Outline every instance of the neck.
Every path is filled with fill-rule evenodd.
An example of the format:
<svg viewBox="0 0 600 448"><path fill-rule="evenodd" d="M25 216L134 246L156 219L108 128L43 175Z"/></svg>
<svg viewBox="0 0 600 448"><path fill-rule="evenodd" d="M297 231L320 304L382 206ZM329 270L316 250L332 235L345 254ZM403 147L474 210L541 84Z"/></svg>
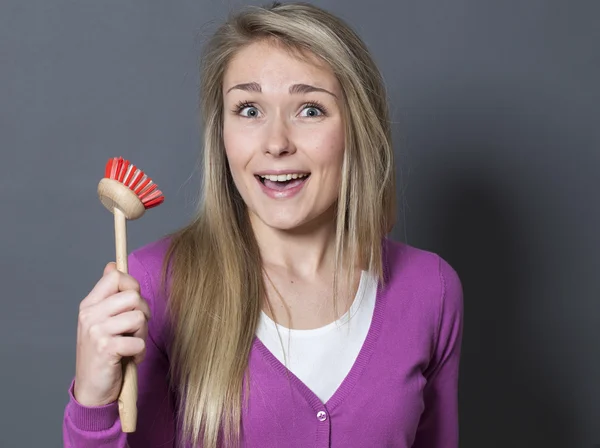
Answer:
<svg viewBox="0 0 600 448"><path fill-rule="evenodd" d="M335 240L335 221L332 216L323 217L300 229L284 230L274 228L267 225L255 215L250 212L250 220L259 248L264 265L286 270L305 278L313 277L325 272L331 272L334 266Z"/></svg>

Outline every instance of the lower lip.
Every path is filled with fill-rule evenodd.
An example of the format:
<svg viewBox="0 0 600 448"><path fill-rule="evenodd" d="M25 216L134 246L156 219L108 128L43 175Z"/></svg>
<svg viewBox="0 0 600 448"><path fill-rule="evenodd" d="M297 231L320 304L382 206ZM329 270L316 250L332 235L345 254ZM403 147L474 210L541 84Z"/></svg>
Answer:
<svg viewBox="0 0 600 448"><path fill-rule="evenodd" d="M303 188L309 180L311 176L308 176L302 183L296 186L282 191L278 190L271 189L264 185L259 179L255 177L255 178L263 192L268 196L274 199L288 199L293 197L297 195Z"/></svg>

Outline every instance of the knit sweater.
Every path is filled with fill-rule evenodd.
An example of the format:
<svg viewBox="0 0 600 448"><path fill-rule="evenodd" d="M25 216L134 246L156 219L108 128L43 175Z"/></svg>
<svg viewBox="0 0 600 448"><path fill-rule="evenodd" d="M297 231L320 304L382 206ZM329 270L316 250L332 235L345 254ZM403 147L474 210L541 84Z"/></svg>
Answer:
<svg viewBox="0 0 600 448"><path fill-rule="evenodd" d="M366 339L352 368L335 393L324 403L274 356L256 336L253 342L248 361L250 387L248 404L242 411L242 447L249 448L458 448L458 381L463 323L463 290L457 273L440 255L385 238L383 242L384 284L378 285L375 309ZM165 313L166 299L159 291L160 271L168 242L163 239L136 250L129 257L129 273L139 281L142 295L149 303L152 312L144 361L138 367L138 419L136 432L127 434L121 431L117 402L97 407L82 406L73 396L74 378L69 387L63 422L63 439L65 448L176 448L178 439L180 420L176 415L177 396L170 390L167 380L169 365L169 330Z"/></svg>

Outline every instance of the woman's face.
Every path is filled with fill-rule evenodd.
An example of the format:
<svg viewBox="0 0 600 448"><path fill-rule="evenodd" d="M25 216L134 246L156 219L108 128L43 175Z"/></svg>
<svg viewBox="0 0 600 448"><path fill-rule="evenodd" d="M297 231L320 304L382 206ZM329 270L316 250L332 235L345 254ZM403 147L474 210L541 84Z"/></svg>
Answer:
<svg viewBox="0 0 600 448"><path fill-rule="evenodd" d="M252 222L258 220L270 227L283 230L299 229L317 218L330 216L338 196L344 148L344 124L342 118L342 94L340 85L331 70L311 55L311 63L302 61L273 43L256 42L238 52L228 65L223 83L224 119L223 135L227 158L234 182L249 210Z"/></svg>

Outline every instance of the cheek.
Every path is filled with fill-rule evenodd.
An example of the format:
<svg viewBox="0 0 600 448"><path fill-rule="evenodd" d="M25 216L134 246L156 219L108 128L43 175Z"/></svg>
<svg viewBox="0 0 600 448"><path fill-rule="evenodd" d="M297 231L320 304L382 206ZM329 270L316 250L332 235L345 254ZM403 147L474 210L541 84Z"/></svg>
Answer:
<svg viewBox="0 0 600 448"><path fill-rule="evenodd" d="M230 123L229 120L225 119L223 125L223 141L227 157L230 159L233 154L237 153L237 142L238 138L236 137L238 134Z"/></svg>
<svg viewBox="0 0 600 448"><path fill-rule="evenodd" d="M249 157L249 151L246 144L243 143L248 140L246 139L243 133L239 132L225 122L223 128L223 140L226 156L231 170L234 177L235 178L238 171L242 169L247 162Z"/></svg>
<svg viewBox="0 0 600 448"><path fill-rule="evenodd" d="M343 160L345 144L345 138L343 128L336 127L314 137L315 141L312 147L315 148L313 155L313 160L317 161L328 174L329 178L336 179L341 176L341 168Z"/></svg>

